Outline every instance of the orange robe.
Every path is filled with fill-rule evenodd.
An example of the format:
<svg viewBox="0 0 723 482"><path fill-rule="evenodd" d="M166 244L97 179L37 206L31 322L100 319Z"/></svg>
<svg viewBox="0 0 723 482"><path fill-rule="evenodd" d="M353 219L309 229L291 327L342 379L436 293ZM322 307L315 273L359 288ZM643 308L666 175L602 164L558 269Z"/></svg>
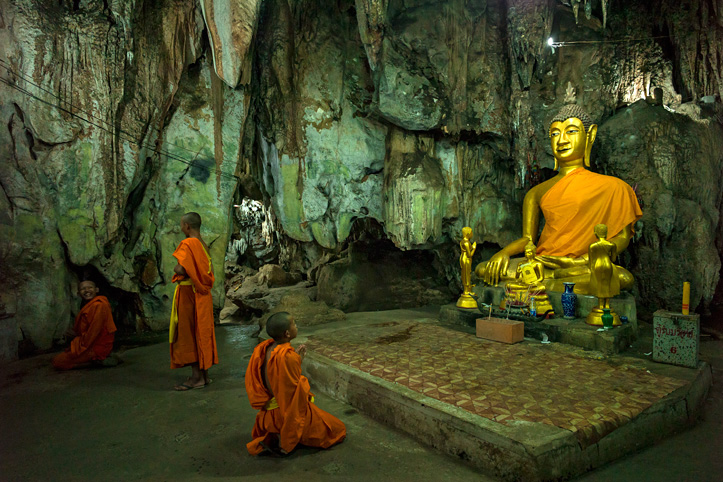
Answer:
<svg viewBox="0 0 723 482"><path fill-rule="evenodd" d="M594 173L581 167L566 175L544 194L539 204L546 222L537 244L537 254L544 255L579 257L587 253L590 245L598 240L593 232L596 224L606 224L608 228L608 239L615 237L628 225L638 220L642 215L635 193L627 183L618 178Z"/></svg>
<svg viewBox="0 0 723 482"><path fill-rule="evenodd" d="M77 335L72 341L70 347L55 357L52 362L56 369L69 370L78 365L95 360L105 360L113 348L114 334L117 330L112 316L110 304L105 296L96 296L85 304L75 319L74 330Z"/></svg>
<svg viewBox="0 0 723 482"><path fill-rule="evenodd" d="M193 363L199 363L199 368L204 370L218 363L218 358L214 327L213 304L211 289L215 280L210 260L201 241L195 238L186 238L179 245L173 255L186 272L187 277L174 274L172 282L190 281L191 285L179 285L177 294L174 300L177 304L178 322L174 338L170 345L171 368L180 368Z"/></svg>
<svg viewBox="0 0 723 482"><path fill-rule="evenodd" d="M267 363L267 378L274 396L266 389L263 380L262 368L268 348L274 340L268 340L256 346L246 371L245 382L248 398L253 408L259 410L252 433L253 440L247 444L247 450L252 456L264 451L260 444L270 434L279 434L279 447L290 453L299 443L313 447L327 448L343 440L346 435L345 425L337 418L319 408L312 402L313 398L307 377L301 375L301 358L288 343L276 346Z"/></svg>

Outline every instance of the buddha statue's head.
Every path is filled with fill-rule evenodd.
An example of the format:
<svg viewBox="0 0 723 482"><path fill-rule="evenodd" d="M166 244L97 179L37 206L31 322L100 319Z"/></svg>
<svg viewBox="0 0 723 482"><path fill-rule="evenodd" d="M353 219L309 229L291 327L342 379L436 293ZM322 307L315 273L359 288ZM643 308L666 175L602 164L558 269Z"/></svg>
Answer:
<svg viewBox="0 0 723 482"><path fill-rule="evenodd" d="M466 239L470 239L472 235L472 231L471 227L463 227L462 234L463 238Z"/></svg>
<svg viewBox="0 0 723 482"><path fill-rule="evenodd" d="M553 169L557 170L560 164L567 164L582 159L585 166L590 168L590 154L597 132L597 125L593 123L591 118L579 105L569 104L562 108L552 120L549 129L552 150L555 158L555 165Z"/></svg>
<svg viewBox="0 0 723 482"><path fill-rule="evenodd" d="M526 244L525 249L525 255L528 260L532 260L535 257L536 253L536 245L532 242L530 242Z"/></svg>

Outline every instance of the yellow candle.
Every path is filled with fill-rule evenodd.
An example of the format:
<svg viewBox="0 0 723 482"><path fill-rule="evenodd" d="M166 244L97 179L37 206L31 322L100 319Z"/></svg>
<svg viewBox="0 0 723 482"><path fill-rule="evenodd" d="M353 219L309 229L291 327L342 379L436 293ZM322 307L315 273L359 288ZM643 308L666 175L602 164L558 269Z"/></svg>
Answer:
<svg viewBox="0 0 723 482"><path fill-rule="evenodd" d="M684 282L683 289L682 314L686 315L690 314L689 313L690 291L690 282Z"/></svg>

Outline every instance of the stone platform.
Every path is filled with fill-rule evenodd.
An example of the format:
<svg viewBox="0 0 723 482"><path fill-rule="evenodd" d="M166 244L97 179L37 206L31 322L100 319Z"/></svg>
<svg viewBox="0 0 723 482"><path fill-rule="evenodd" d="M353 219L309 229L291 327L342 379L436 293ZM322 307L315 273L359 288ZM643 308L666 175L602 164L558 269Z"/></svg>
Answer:
<svg viewBox="0 0 723 482"><path fill-rule="evenodd" d="M428 318L365 320L303 328L309 350L303 369L311 379L312 389L324 392L383 422L393 426L442 451L469 461L483 472L510 480L549 480L571 477L623 456L652 443L694 422L704 401L711 381L710 367L703 362L695 369L662 365L638 358L589 356L578 349L562 344L543 344L531 339L512 346L483 340Z"/></svg>
<svg viewBox="0 0 723 482"><path fill-rule="evenodd" d="M610 299L610 305L613 311L617 313L621 316L627 316L634 333L637 333L637 315L635 299L630 293L624 292ZM474 287L475 294L479 297L479 301L488 304L498 308L504 296L505 292L503 287L497 287L478 285ZM598 303L597 297L588 295L577 294L577 301L576 316L583 320ZM552 291L547 292L551 304L557 316L561 318L563 313L561 299L562 292Z"/></svg>
<svg viewBox="0 0 723 482"><path fill-rule="evenodd" d="M608 354L616 354L625 351L637 337L635 327L630 323L616 327L608 331L597 331L601 327L587 325L584 318L578 318L571 320L560 318L545 319L522 316L512 316L508 318L525 322L525 337L543 340L546 335L548 341L563 343L590 350L595 350ZM467 327L475 327L476 319L486 317L477 310L458 308L454 303L441 306L439 314L439 321L446 324L452 324ZM494 316L503 317L506 315L496 312Z"/></svg>

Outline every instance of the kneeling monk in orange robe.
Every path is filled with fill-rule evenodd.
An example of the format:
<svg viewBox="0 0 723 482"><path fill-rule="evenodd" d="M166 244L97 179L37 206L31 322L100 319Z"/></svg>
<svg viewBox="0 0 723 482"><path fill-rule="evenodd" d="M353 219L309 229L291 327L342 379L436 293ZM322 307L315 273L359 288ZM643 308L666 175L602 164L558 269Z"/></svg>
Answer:
<svg viewBox="0 0 723 482"><path fill-rule="evenodd" d="M98 296L99 290L93 281L82 281L79 285L78 292L85 304L76 317L73 330L76 336L72 341L70 347L60 354L53 358L52 363L55 368L61 370L69 370L79 365L94 361L101 361L107 358L112 350L116 328L112 315L110 304L105 296Z"/></svg>
<svg viewBox="0 0 723 482"><path fill-rule="evenodd" d="M192 374L185 382L173 388L179 392L207 386L211 381L208 375L208 368L218 363L218 358L214 328L213 303L211 292L214 281L211 259L206 245L200 236L201 218L197 213L191 212L183 215L181 219L181 230L186 236L172 255L177 259L172 281L177 284L174 296L169 333L171 364L172 369L191 366Z"/></svg>
<svg viewBox="0 0 723 482"><path fill-rule="evenodd" d="M270 316L265 329L272 339L260 344L255 348L247 369L245 379L246 390L252 407L259 410L252 433L253 440L246 445L250 454L257 455L265 450L274 453L288 454L299 444L314 447L327 448L342 441L346 435L345 425L337 418L317 407L314 403L314 398L307 378L301 375L301 362L307 350L302 344L297 354L288 342L297 336L297 328L292 316L284 311Z"/></svg>

